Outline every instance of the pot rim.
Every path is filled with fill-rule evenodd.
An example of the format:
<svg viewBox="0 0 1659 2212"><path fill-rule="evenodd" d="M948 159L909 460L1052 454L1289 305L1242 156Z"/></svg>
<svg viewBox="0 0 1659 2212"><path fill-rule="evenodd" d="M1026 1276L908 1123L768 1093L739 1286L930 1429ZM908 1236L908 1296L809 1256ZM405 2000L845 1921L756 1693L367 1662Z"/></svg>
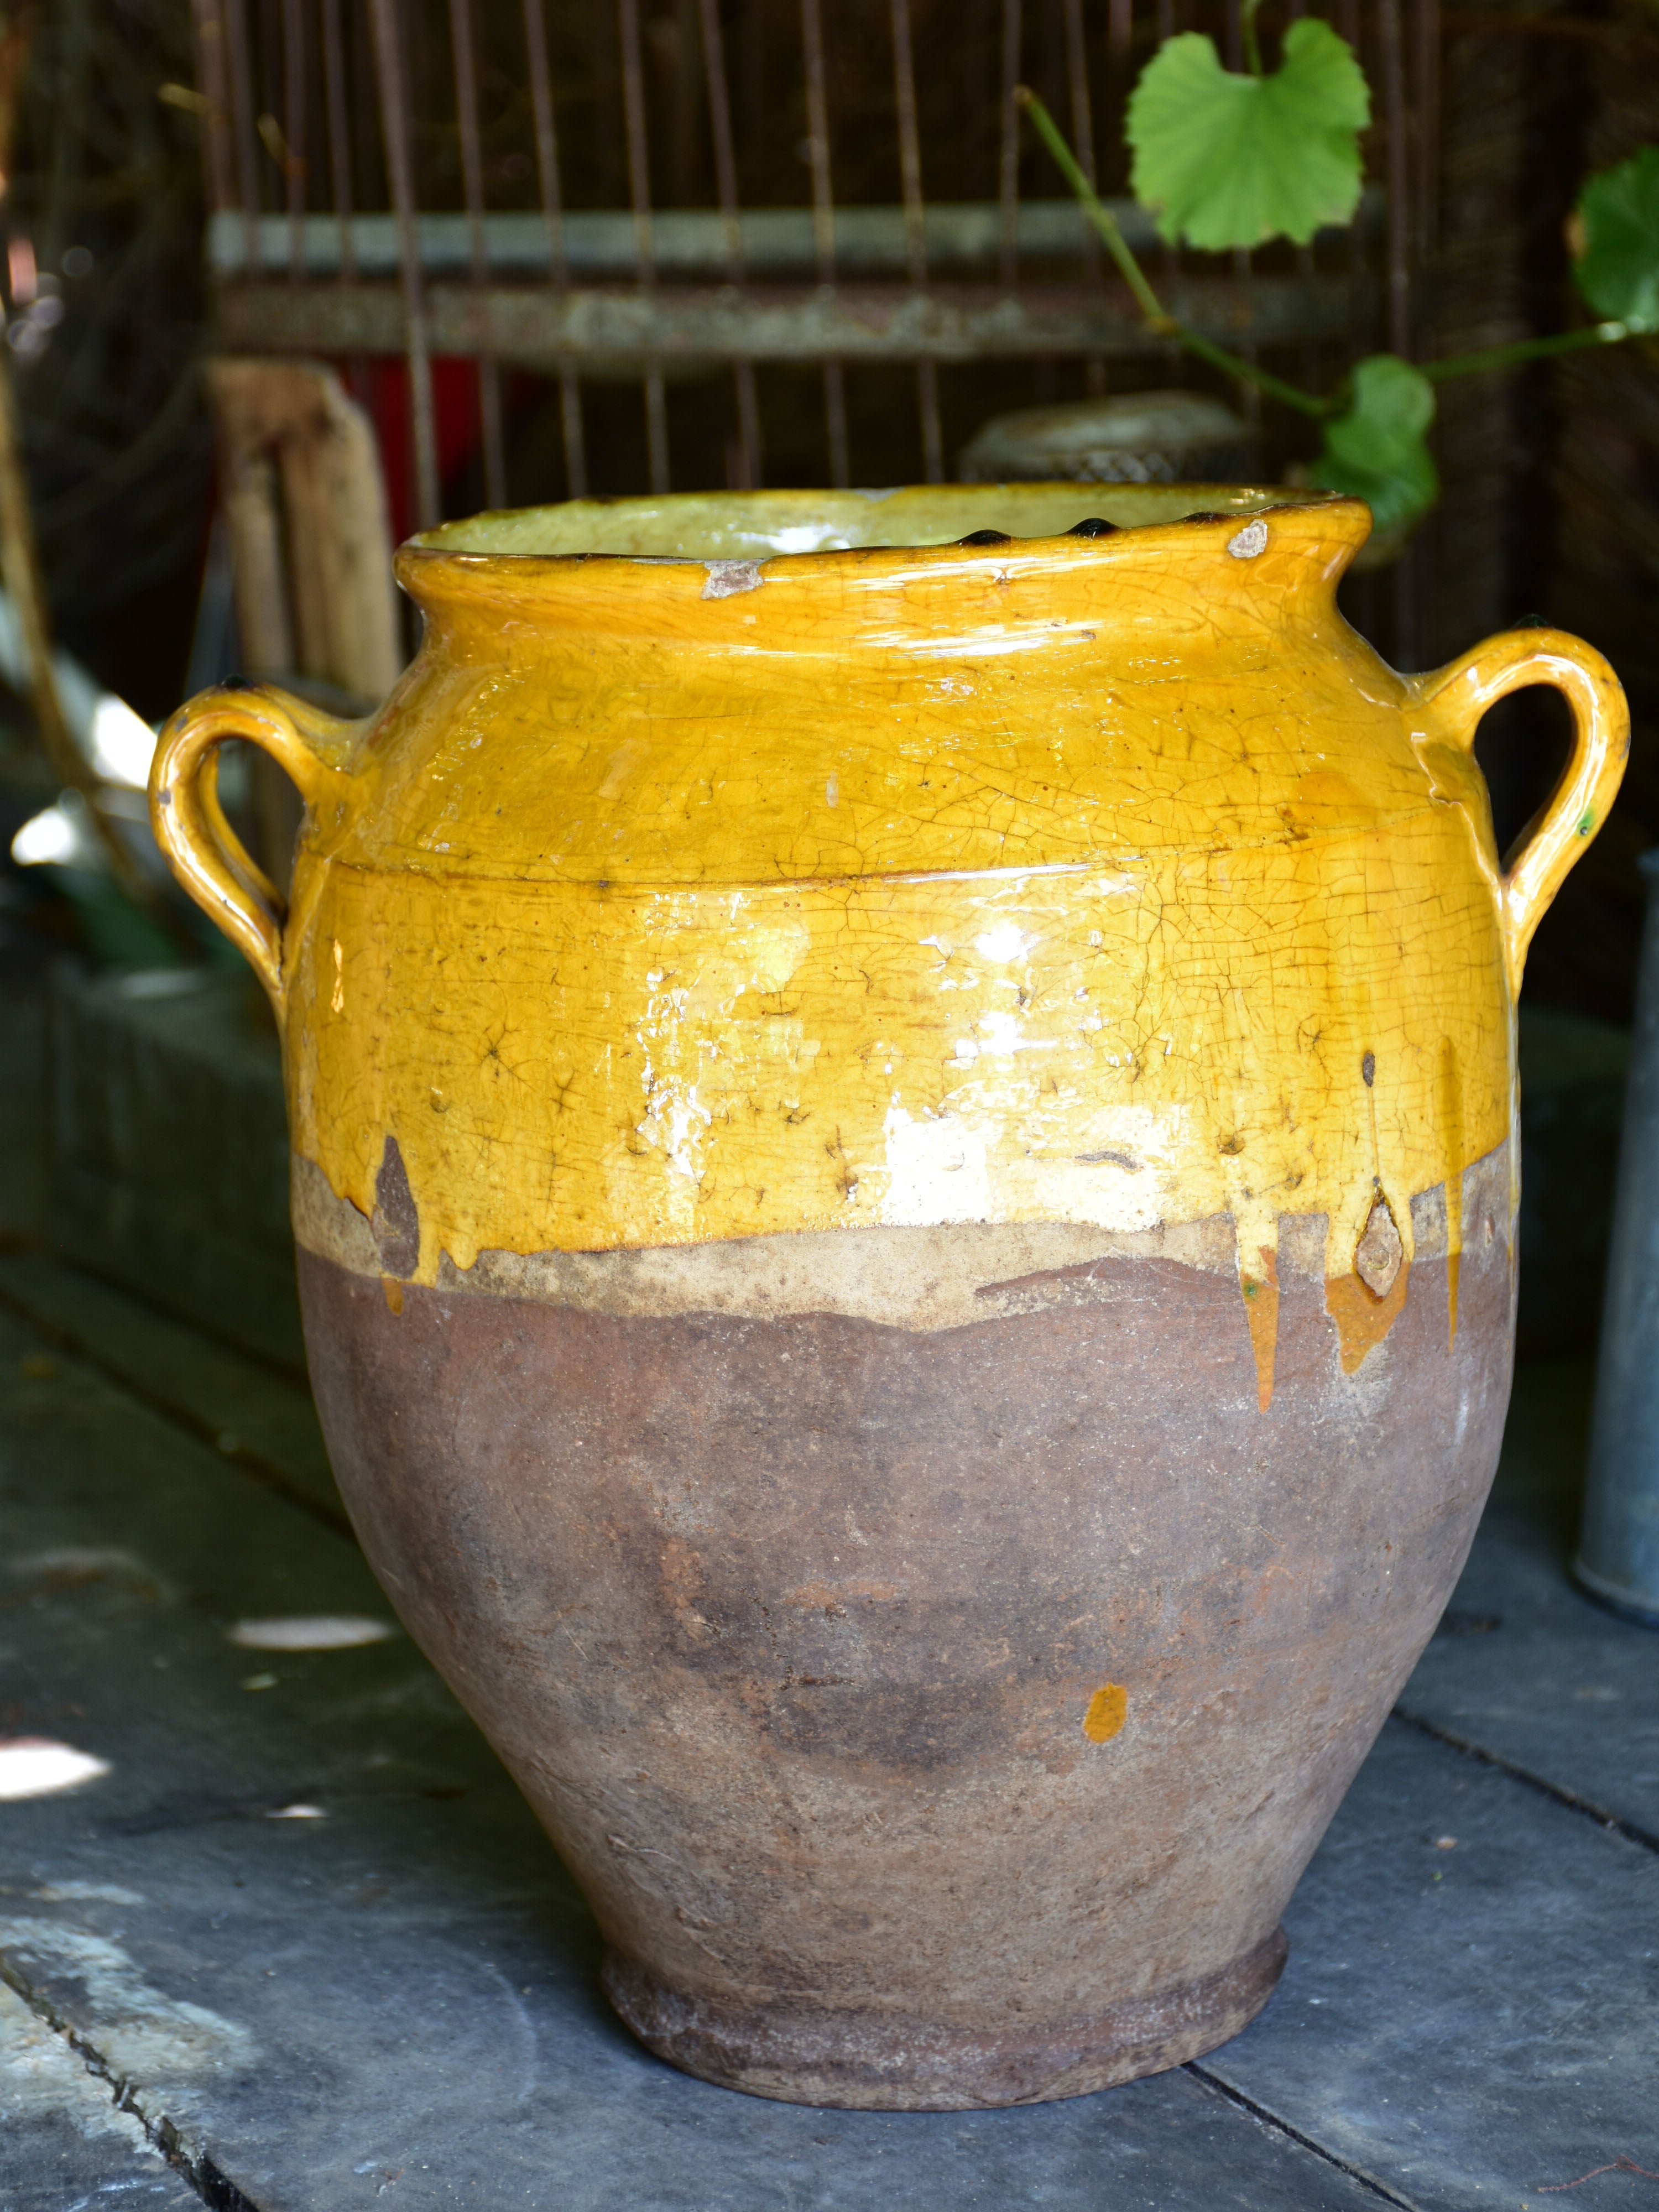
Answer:
<svg viewBox="0 0 1659 2212"><path fill-rule="evenodd" d="M1351 557L1370 532L1370 509L1352 495L1316 488L1204 483L1156 485L1056 483L902 486L883 490L782 490L586 499L486 513L438 526L404 540L395 558L399 580L418 594L449 573L524 581L585 569L613 574L633 567L746 570L783 564L795 575L811 562L843 571L849 562L899 571L957 557L965 565L990 557L1097 558L1109 550L1120 558L1127 538L1142 543L1203 526L1230 530L1259 518L1316 511ZM968 542L969 535L1024 518L1041 525L1079 509L1076 523ZM1079 537L1077 526L1095 518L1113 523L1109 532ZM592 538L629 536L634 544L580 543ZM892 526L908 516L915 526L901 533Z"/></svg>

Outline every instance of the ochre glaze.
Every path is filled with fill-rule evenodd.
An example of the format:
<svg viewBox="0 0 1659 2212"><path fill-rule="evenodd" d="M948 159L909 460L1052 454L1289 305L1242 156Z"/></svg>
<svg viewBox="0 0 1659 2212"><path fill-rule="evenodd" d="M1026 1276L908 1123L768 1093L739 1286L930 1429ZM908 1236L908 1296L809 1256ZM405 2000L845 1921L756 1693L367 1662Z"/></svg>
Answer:
<svg viewBox="0 0 1659 2212"><path fill-rule="evenodd" d="M1328 1274L1346 1280L1375 1195L1384 1194L1411 1252L1410 1203L1504 1141L1512 1110L1512 992L1535 919L1615 788L1627 738L1617 683L1591 649L1546 630L1494 640L1433 677L1396 677L1340 618L1334 591L1369 525L1358 503L1208 489L1020 487L578 505L454 526L403 551L399 573L428 619L417 661L370 724L335 726L268 691L209 695L175 718L156 757L154 818L186 884L255 958L284 1015L294 1148L367 1218L391 1142L412 1198L408 1255L385 1272L427 1285L488 1255L659 1249L788 1232L980 1222L1084 1224L1126 1233L1230 1216L1266 1408L1272 1399L1273 1247L1282 1211L1326 1217ZM1516 866L1502 871L1471 746L1479 714L1505 690L1541 680L1567 691L1580 736L1564 788ZM310 806L285 921L228 836L213 795L212 748L234 733L266 745L297 777ZM1101 538L1060 535L1089 508L1127 526ZM932 542L990 526L1013 534L1000 547Z"/></svg>
<svg viewBox="0 0 1659 2212"><path fill-rule="evenodd" d="M1259 1249L1259 1263L1254 1269L1247 1265L1241 1252L1240 1279L1257 1376L1257 1401L1260 1410L1266 1413L1272 1402L1275 1364L1279 1295L1276 1249L1265 1244Z"/></svg>
<svg viewBox="0 0 1659 2212"><path fill-rule="evenodd" d="M1337 1328L1342 1365L1345 1374L1356 1372L1370 1350L1385 1339L1405 1305L1412 1262L1404 1260L1389 1291L1379 1298L1355 1273L1328 1277L1325 1293L1326 1307ZM1450 1310L1450 1286L1456 1264L1455 1255L1448 1254L1449 1307Z"/></svg>
<svg viewBox="0 0 1659 2212"><path fill-rule="evenodd" d="M1084 1734L1093 1743L1103 1744L1114 1739L1122 1729L1127 1715L1127 1692L1124 1686L1109 1682L1097 1691L1091 1698L1083 1723Z"/></svg>

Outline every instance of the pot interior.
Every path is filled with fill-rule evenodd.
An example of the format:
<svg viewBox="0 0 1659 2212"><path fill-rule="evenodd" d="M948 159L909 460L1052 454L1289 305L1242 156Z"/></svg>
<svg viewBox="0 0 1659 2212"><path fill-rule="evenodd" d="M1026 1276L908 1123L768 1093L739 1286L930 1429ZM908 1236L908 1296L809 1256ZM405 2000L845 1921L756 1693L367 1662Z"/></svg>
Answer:
<svg viewBox="0 0 1659 2212"><path fill-rule="evenodd" d="M487 514L431 530L410 542L433 550L487 556L612 556L694 560L755 557L859 549L924 547L953 544L977 531L996 531L1022 539L1060 538L1092 517L1123 528L1170 524L1193 514L1249 514L1291 501L1302 505L1334 496L1318 492L1234 485L1019 483L1010 485L921 486L884 490L793 490L576 501L546 507Z"/></svg>

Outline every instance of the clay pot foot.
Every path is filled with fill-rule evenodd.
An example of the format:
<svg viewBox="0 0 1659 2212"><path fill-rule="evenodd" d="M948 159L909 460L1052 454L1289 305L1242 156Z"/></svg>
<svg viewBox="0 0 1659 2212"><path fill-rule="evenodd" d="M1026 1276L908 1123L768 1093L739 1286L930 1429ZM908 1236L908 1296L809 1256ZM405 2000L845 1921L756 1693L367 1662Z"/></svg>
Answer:
<svg viewBox="0 0 1659 2212"><path fill-rule="evenodd" d="M651 2051L688 2073L724 2087L781 2101L830 2107L927 2111L967 2110L1035 2103L1082 2095L1184 2063L1216 2048L1242 2030L1266 2004L1283 1970L1288 1946L1281 1927L1255 1948L1215 1973L1081 2019L1043 2028L979 2033L903 2015L787 2003L749 2005L675 1989L631 1958L607 1950L602 1986L623 2021Z"/></svg>

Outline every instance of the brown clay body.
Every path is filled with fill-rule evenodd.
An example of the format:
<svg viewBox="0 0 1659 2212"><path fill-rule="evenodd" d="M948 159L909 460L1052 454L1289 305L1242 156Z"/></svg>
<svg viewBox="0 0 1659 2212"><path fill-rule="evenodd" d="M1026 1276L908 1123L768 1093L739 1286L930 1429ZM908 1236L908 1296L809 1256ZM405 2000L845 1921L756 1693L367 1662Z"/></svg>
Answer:
<svg viewBox="0 0 1659 2212"><path fill-rule="evenodd" d="M829 2105L957 2109L1073 2095L1186 2061L1237 2032L1267 1998L1284 1960L1279 1915L1454 1587L1493 1473L1510 1382L1512 1305L1507 1153L1468 1171L1456 1341L1449 1352L1443 1206L1419 1200L1410 1297L1386 1341L1350 1376L1325 1297L1323 1221L1287 1218L1280 1231L1277 1385L1264 1416L1224 1222L1197 1261L1115 1250L1007 1277L996 1231L871 1231L872 1269L955 1285L985 1316L922 1328L822 1311L772 1314L762 1278L740 1311L640 1314L622 1280L578 1307L449 1282L404 1288L395 1316L373 1273L301 1252L312 1370L340 1482L373 1564L405 1620L499 1751L591 1899L607 1945L606 1990L642 2040L690 2071L759 2094Z"/></svg>

